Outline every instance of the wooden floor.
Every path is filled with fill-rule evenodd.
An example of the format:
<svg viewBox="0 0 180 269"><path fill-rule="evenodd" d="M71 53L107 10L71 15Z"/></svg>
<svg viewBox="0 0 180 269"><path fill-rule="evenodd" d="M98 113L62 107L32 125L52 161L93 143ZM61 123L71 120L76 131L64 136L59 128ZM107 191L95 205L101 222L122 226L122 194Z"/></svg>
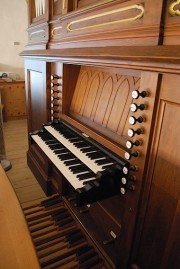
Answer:
<svg viewBox="0 0 180 269"><path fill-rule="evenodd" d="M5 122L3 126L5 143L6 153L6 158L11 162L12 166L11 170L7 171L7 175L16 193L22 207L27 206L35 202L38 202L44 198L45 196L44 192L41 189L35 178L30 170L27 165L26 160L26 154L28 146L27 133L27 123L25 119L17 120L9 121Z"/></svg>

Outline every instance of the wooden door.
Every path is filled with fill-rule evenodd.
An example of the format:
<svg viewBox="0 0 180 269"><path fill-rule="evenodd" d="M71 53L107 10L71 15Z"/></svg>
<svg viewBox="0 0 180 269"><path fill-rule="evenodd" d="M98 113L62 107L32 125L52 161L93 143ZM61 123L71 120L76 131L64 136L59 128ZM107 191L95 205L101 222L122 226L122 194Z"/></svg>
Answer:
<svg viewBox="0 0 180 269"><path fill-rule="evenodd" d="M47 123L50 119L50 90L48 90L49 85L47 85L46 75L48 70L47 69L47 64L48 63L35 60L27 60L25 65L26 71L26 92L28 119L28 131L31 132L38 130L42 128L42 123Z"/></svg>
<svg viewBox="0 0 180 269"><path fill-rule="evenodd" d="M178 269L180 265L180 152L180 141L179 137L180 131L180 92L179 88L180 82L180 75L165 75L163 76L159 102L159 106L154 136L153 146L151 152L151 157L147 177L147 181L150 189L150 193L149 197L144 195L144 201L149 198L141 237L139 238L140 242L140 245L136 260L139 269Z"/></svg>

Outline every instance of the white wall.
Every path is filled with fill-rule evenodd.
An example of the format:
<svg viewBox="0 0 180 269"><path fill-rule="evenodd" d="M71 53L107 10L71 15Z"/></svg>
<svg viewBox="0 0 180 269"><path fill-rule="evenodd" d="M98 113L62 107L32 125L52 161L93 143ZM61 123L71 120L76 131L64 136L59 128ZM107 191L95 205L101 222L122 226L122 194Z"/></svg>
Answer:
<svg viewBox="0 0 180 269"><path fill-rule="evenodd" d="M18 55L24 48L27 43L27 31L26 33L27 25L27 4L25 0L0 0L0 72L11 72L18 73L21 79L25 78L24 77L24 63L23 58ZM14 42L19 42L21 45L14 45Z"/></svg>

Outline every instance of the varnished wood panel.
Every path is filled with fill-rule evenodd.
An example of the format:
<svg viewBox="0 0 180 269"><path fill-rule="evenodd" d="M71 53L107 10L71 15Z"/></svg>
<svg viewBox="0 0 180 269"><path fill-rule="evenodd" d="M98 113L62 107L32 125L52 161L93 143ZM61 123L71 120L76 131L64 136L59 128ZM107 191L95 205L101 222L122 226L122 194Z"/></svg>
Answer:
<svg viewBox="0 0 180 269"><path fill-rule="evenodd" d="M142 268L148 269L152 268L156 269L160 268L165 269L177 269L180 261L179 258L180 243L178 222L180 222L179 200L180 190L180 184L179 179L180 169L179 165L180 161L180 157L179 153L180 143L178 138L180 130L179 118L180 112L180 95L178 85L180 82L180 77L173 75L164 75L161 89L159 105L159 110L155 132L154 139L154 145L152 149L152 154L150 162L148 178L152 179L150 191L150 195L144 224L142 232L142 236L139 254L138 252L137 264Z"/></svg>
<svg viewBox="0 0 180 269"><path fill-rule="evenodd" d="M0 166L0 187L1 191L0 200L1 205L0 216L0 232L1 240L0 263L0 268L12 268L16 269L21 268L32 268L32 264L34 269L39 269L40 267L27 226L24 216L19 204L18 200L8 179L1 165ZM6 202L8 197L8 203Z"/></svg>
<svg viewBox="0 0 180 269"><path fill-rule="evenodd" d="M57 17L62 15L63 4L62 2L64 1L60 0L55 1L53 0L48 1L51 3L49 3L50 5L50 19L56 19Z"/></svg>
<svg viewBox="0 0 180 269"><path fill-rule="evenodd" d="M46 71L47 73L47 64L43 62L37 61L27 61L26 64L26 98L27 102L28 122L28 126L29 130L27 131L31 132L42 128L42 123L44 123L50 120L50 91L47 90Z"/></svg>
<svg viewBox="0 0 180 269"><path fill-rule="evenodd" d="M134 182L135 192L128 192L124 197L120 194L100 202L94 204L89 210L90 217L94 223L97 219L96 212L102 213L102 220L105 213L107 221L115 221L115 227L111 225L112 230L116 231L117 235L116 243L109 249L102 246L102 242L99 242L99 235L92 231L92 236L96 238L101 246L114 261L115 257L113 253L119 253L117 264L123 268L126 268L127 264L128 255L130 248L138 205L143 184L145 184L145 178L143 177L145 172L145 164L149 158L148 149L151 144L151 138L153 119L153 114L156 109L155 100L158 93L158 86L161 78L158 74L149 72L135 72L131 70L108 68L94 68L81 66L81 67L70 105L70 111L66 110L66 115L62 115L64 119L69 121L75 127L89 135L98 142L119 155L124 158L124 149L127 138L127 132L128 128L142 128L145 132L140 136L137 135L130 140L134 141L139 138L142 142L140 147L133 147L133 151L138 150L140 154L139 158L131 158L130 163L138 168L136 172L132 174L138 179ZM132 99L131 92L135 89L139 89L140 92L144 90L150 91L147 98ZM145 103L148 108L144 111L130 112L130 104L134 102L139 105ZM137 123L133 126L129 124L129 116L134 116L136 117L143 116L146 120L142 123ZM113 144L118 145L119 150L113 148ZM116 225L122 229L118 232ZM100 226L104 225L99 221ZM97 225L97 231L100 228ZM70 92L72 95L72 87ZM103 140L106 136L107 140ZM111 145L110 141L114 141Z"/></svg>
<svg viewBox="0 0 180 269"><path fill-rule="evenodd" d="M132 100L131 94L134 89L139 89L140 78L135 76L127 76L116 73L112 73L105 70L81 67L81 69L76 86L70 108L69 114L76 118L87 125L99 132L107 136L117 142L122 144L126 136L124 130L125 128L127 132L127 127L125 127L128 117L130 104L131 104Z"/></svg>
<svg viewBox="0 0 180 269"><path fill-rule="evenodd" d="M164 39L163 44L168 45L175 45L180 44L180 29L179 31L180 25L180 15L179 11L180 7L180 2L177 0L169 0L167 1L166 12L165 20L164 33Z"/></svg>
<svg viewBox="0 0 180 269"><path fill-rule="evenodd" d="M55 0L50 0L49 2L50 8L49 13L50 11L50 19L53 20L57 19L57 18L62 16L62 15L67 13L68 12L72 11L72 10L74 6L74 0L59 0L53 1Z"/></svg>
<svg viewBox="0 0 180 269"><path fill-rule="evenodd" d="M87 65L95 67L99 66L104 67L111 67L109 66L125 68L136 70L171 73L180 74L180 53L178 45L165 45L163 46L141 46L143 47L135 46L131 46L125 47L119 46L113 47L109 46L103 47L98 47L71 49L69 48L65 49L47 50L43 51L43 55L50 61L55 57L57 61L62 61L68 64L72 64ZM20 56L37 57L43 59L41 50L34 51L23 51Z"/></svg>
<svg viewBox="0 0 180 269"><path fill-rule="evenodd" d="M77 3L77 8L80 8L85 7L92 4L97 4L101 1L97 0L93 1L95 0L78 0Z"/></svg>
<svg viewBox="0 0 180 269"><path fill-rule="evenodd" d="M88 10L85 3L84 8L77 10L73 13L68 14L62 18L63 33L62 35L61 42L57 45L62 48L73 47L95 47L104 46L105 42L107 46L126 46L149 45L157 45L159 42L160 30L161 16L163 1L159 1L155 4L148 0L143 1L135 0L127 1L123 2L118 0L116 1L102 1L100 5L96 4L90 5Z"/></svg>

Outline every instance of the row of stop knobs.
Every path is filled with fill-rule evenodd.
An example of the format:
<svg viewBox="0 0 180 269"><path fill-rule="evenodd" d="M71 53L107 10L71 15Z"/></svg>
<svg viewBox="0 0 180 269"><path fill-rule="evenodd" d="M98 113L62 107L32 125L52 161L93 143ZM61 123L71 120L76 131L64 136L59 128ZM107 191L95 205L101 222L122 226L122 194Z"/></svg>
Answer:
<svg viewBox="0 0 180 269"><path fill-rule="evenodd" d="M55 74L54 74L52 75L51 76L51 120L54 120L59 118L60 106L60 98L59 94L61 93L61 89L60 91L59 86L62 86L62 83L59 83L59 80L63 78Z"/></svg>
<svg viewBox="0 0 180 269"><path fill-rule="evenodd" d="M147 109L147 104L142 103L144 104L137 105L136 103L132 103L130 107L130 111L134 113L135 112L139 110L142 111ZM144 98L150 95L148 91L144 91L140 92L137 90L136 90L132 92L132 97L133 99L137 99L140 97ZM141 128L137 128L136 130L132 128L131 127L128 131L128 135L129 137L133 137L136 135L140 135L144 133L144 130ZM129 149L131 149L135 146L137 147L141 145L142 145L142 141L139 139L135 141L128 140L126 143L126 147ZM130 116L129 121L130 124L132 125L136 125L136 123L141 123L145 121L145 119L143 116L139 116L137 119L135 116ZM125 157L128 161L129 160L133 157L137 157L141 154L137 151L133 151L135 152L127 152L125 153Z"/></svg>
<svg viewBox="0 0 180 269"><path fill-rule="evenodd" d="M120 190L122 194L125 194L127 190L131 190L131 191L135 189L133 182L137 181L136 180L136 176L134 175L129 175L127 180L127 175L128 175L130 171L135 172L139 169L136 165L130 165L130 168L124 167L124 170L123 168L124 177L121 178L121 182L122 186ZM134 113L139 110L140 111L146 110L147 108L147 104L143 103L139 105L133 102L130 106L130 111ZM137 135L139 136L143 134L144 133L144 129L143 128L139 128L135 129L133 127L128 129L128 136L132 138ZM149 92L148 91L144 91L140 92L138 90L134 90L132 93L132 97L133 99L144 98L149 96ZM138 147L142 145L142 140L138 138L134 141L130 140L127 141L126 144L127 149L131 150L134 146ZM137 123L141 123L145 121L145 119L142 115L137 118L134 116L130 116L129 121L129 123L133 126L137 125L135 124ZM139 157L141 152L137 151L131 152L133 151L128 151L125 153L125 157L128 161L129 160L133 157L137 158L138 157Z"/></svg>

